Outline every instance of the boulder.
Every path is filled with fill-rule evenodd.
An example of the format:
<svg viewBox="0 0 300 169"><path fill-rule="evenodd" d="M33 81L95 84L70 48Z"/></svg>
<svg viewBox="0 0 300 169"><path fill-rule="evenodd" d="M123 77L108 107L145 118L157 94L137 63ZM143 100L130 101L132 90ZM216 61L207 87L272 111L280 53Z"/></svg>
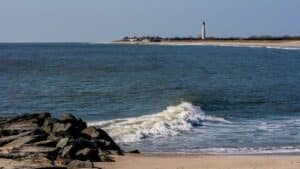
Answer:
<svg viewBox="0 0 300 169"><path fill-rule="evenodd" d="M58 148L56 148L56 149L47 153L46 156L48 159L53 161L57 159L58 155L61 150Z"/></svg>
<svg viewBox="0 0 300 169"><path fill-rule="evenodd" d="M38 126L42 126L44 123L45 119L52 117L51 116L51 114L47 112L43 113L39 113L37 118L35 119L39 120L37 122Z"/></svg>
<svg viewBox="0 0 300 169"><path fill-rule="evenodd" d="M129 151L126 153L136 154L140 154L140 151L137 149Z"/></svg>
<svg viewBox="0 0 300 169"><path fill-rule="evenodd" d="M56 147L57 142L54 140L45 140L43 141L35 142L34 145L39 146L54 147Z"/></svg>
<svg viewBox="0 0 300 169"><path fill-rule="evenodd" d="M35 138L32 136L23 136L25 137L20 137L17 139L13 141L8 143L9 144L5 144L3 147L5 148L10 147L19 147L23 146L23 145L33 141Z"/></svg>
<svg viewBox="0 0 300 169"><path fill-rule="evenodd" d="M52 133L65 133L71 129L72 125L71 123L66 123L56 122L58 123L54 123L52 131Z"/></svg>
<svg viewBox="0 0 300 169"><path fill-rule="evenodd" d="M90 161L86 161L74 160L70 162L67 167L69 169L73 169L88 168L93 168L94 166L92 162Z"/></svg>
<svg viewBox="0 0 300 169"><path fill-rule="evenodd" d="M76 151L76 147L72 145L67 145L69 146L65 146L61 152L60 155L60 157L67 159L74 159L75 157Z"/></svg>
<svg viewBox="0 0 300 169"><path fill-rule="evenodd" d="M79 139L72 140L71 144L75 146L79 149L88 148L97 148L97 146L93 141L82 138L77 138Z"/></svg>
<svg viewBox="0 0 300 169"><path fill-rule="evenodd" d="M69 142L67 146L64 147L60 154L61 157L64 158L75 159L76 152L85 148L97 149L95 148L97 148L94 143L88 140L79 138L81 139L76 139Z"/></svg>
<svg viewBox="0 0 300 169"><path fill-rule="evenodd" d="M49 131L50 129L53 134L61 136L76 138L79 138L80 136L80 131L86 128L87 126L87 124L80 119L76 119L73 115L68 114L63 116L63 118L57 122L53 123L53 126L51 130L51 125L44 125L45 130Z"/></svg>
<svg viewBox="0 0 300 169"><path fill-rule="evenodd" d="M48 117L50 118L47 118L45 119L42 127L45 132L50 133L52 132L52 127L53 129L54 124L59 122L59 120L54 118Z"/></svg>
<svg viewBox="0 0 300 169"><path fill-rule="evenodd" d="M17 139L21 137L27 136L31 134L33 131L26 131L28 132L20 133L21 134L11 136L3 137L0 138L0 146L6 145L5 144Z"/></svg>
<svg viewBox="0 0 300 169"><path fill-rule="evenodd" d="M0 128L4 128L7 130L17 131L19 132L14 134L22 133L19 131L23 131L27 130L28 131L34 129L35 127L39 127L43 124L45 119L48 117L50 117L50 113L41 113L37 114L25 114L14 117L8 118L5 119L0 122Z"/></svg>
<svg viewBox="0 0 300 169"><path fill-rule="evenodd" d="M79 131L83 130L83 129L87 128L87 124L80 119L78 119L74 116L71 114L65 114L61 120L61 122L66 123L70 123L74 125L73 127Z"/></svg>
<svg viewBox="0 0 300 169"><path fill-rule="evenodd" d="M30 135L34 136L36 138L35 141L35 142L39 141L46 140L49 135L49 134L44 131L43 129L38 127L39 128L35 128Z"/></svg>
<svg viewBox="0 0 300 169"><path fill-rule="evenodd" d="M68 143L70 139L68 138L63 138L59 140L56 145L57 148L64 148Z"/></svg>
<svg viewBox="0 0 300 169"><path fill-rule="evenodd" d="M64 114L61 120L63 122L77 121L76 117L71 114Z"/></svg>
<svg viewBox="0 0 300 169"><path fill-rule="evenodd" d="M64 137L57 136L52 133L51 132L47 138L49 140L53 140L57 142L62 138Z"/></svg>
<svg viewBox="0 0 300 169"><path fill-rule="evenodd" d="M81 132L84 136L90 139L92 138L96 139L100 137L100 132L98 132L97 128L93 127L90 127L83 129Z"/></svg>
<svg viewBox="0 0 300 169"><path fill-rule="evenodd" d="M19 129L1 129L0 127L0 137L4 137L9 136L17 135L24 132L26 132L29 130Z"/></svg>
<svg viewBox="0 0 300 169"><path fill-rule="evenodd" d="M70 114L66 114L60 119L52 118L49 113L43 113L39 114L27 114L11 118L0 118L0 146L2 146L0 152L0 157L23 160L27 159L41 161L41 160L35 158L39 156L44 157L40 159L46 159L51 162L55 161L56 164L61 164L65 165L70 163L73 160L87 160L88 165L89 163L99 161L113 161L108 155L113 153L122 154L122 150L105 131L99 128L91 127L87 127L87 124L83 121ZM77 168L84 162L77 161L73 161L73 166ZM10 152L9 150L17 149L20 151L16 152ZM92 167L91 165L83 166L88 168Z"/></svg>
<svg viewBox="0 0 300 169"><path fill-rule="evenodd" d="M99 161L100 161L99 154L98 156L99 152L95 149L87 148L83 148L85 149L79 150L76 154L76 159L81 160L89 160L94 162Z"/></svg>
<svg viewBox="0 0 300 169"><path fill-rule="evenodd" d="M116 144L110 136L103 130L99 128L91 127L89 127L81 131L81 134L85 137L91 139L100 140L102 140L98 142L98 143L103 146L102 142L103 143L107 145L103 145L105 146L107 150L112 150L121 151L120 147Z"/></svg>
<svg viewBox="0 0 300 169"><path fill-rule="evenodd" d="M103 153L100 153L99 155L100 161L105 162L114 162L114 159L107 154Z"/></svg>
<svg viewBox="0 0 300 169"><path fill-rule="evenodd" d="M50 113L46 112L44 113L28 114L23 114L6 120L5 123L14 123L25 122L29 122L29 123L34 121L35 122L40 121L38 122L42 122L47 118L51 116Z"/></svg>

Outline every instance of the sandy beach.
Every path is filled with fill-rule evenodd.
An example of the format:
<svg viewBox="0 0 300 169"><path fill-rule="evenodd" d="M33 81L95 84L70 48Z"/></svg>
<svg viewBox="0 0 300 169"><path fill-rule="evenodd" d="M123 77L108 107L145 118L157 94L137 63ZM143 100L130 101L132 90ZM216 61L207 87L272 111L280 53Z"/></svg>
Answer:
<svg viewBox="0 0 300 169"><path fill-rule="evenodd" d="M128 154L124 156L113 156L114 162L98 162L94 163L94 167L98 168L107 169L300 169L300 156L290 155L184 155L160 154L152 155L148 154L136 155L132 154ZM0 168L3 167L6 169L25 168L30 166L30 168L38 168L42 166L48 166L37 162L32 163L32 161L24 161L5 159L0 158Z"/></svg>
<svg viewBox="0 0 300 169"><path fill-rule="evenodd" d="M101 167L104 169L300 169L300 156L295 156L263 155L244 156L216 155L127 155L122 157L115 157L116 162L112 163L98 163L95 165Z"/></svg>
<svg viewBox="0 0 300 169"><path fill-rule="evenodd" d="M300 41L298 40L283 40L279 41L261 40L212 40L207 40L203 41L172 41L152 42L126 42L122 41L118 42L114 42L114 43L121 44L140 44L159 45L183 45L210 46L226 46L255 47L261 47L280 48L300 48Z"/></svg>

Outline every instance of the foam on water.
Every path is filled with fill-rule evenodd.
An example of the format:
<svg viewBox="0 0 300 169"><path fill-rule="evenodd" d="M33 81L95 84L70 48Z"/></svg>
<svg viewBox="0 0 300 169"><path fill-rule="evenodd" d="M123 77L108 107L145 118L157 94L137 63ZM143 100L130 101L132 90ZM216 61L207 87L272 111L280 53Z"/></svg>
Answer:
<svg viewBox="0 0 300 169"><path fill-rule="evenodd" d="M205 115L199 106L195 106L188 102L184 102L176 106L169 106L163 111L155 114L142 116L138 117L119 119L107 121L93 122L89 123L89 125L98 126L109 132L112 137L116 139L117 142L126 143L131 142L135 142L139 141L143 139L152 138L162 137L173 136L177 135L185 131L191 131L194 127L201 126L203 121L209 122L213 122L230 123L223 118Z"/></svg>
<svg viewBox="0 0 300 169"><path fill-rule="evenodd" d="M265 48L272 49L276 49L289 50L300 50L300 48L298 47L288 47L274 46L268 46Z"/></svg>
<svg viewBox="0 0 300 169"><path fill-rule="evenodd" d="M182 152L189 153L198 153L217 154L293 154L291 153L299 154L300 152L300 147L298 146L284 146L282 147L258 147L256 148L252 147L234 148L208 148L202 149L186 150L182 150Z"/></svg>

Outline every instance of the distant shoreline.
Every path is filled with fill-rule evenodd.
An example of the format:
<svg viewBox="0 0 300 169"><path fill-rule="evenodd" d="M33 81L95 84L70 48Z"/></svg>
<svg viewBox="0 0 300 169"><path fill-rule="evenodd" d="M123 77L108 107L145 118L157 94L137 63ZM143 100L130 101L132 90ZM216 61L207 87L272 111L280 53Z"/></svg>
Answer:
<svg viewBox="0 0 300 169"><path fill-rule="evenodd" d="M178 41L171 41L151 42L140 42L136 41L132 42L126 41L115 41L111 43L118 44L132 44L153 45L173 45L192 46L226 46L247 47L272 47L277 48L275 47L282 48L291 48L300 49L300 40L203 40L199 41L195 40L187 41L182 40Z"/></svg>

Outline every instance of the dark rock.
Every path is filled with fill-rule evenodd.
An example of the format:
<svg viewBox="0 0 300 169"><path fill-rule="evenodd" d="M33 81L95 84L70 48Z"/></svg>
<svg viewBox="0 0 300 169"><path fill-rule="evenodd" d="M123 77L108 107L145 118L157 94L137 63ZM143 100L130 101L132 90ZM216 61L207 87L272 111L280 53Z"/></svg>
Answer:
<svg viewBox="0 0 300 169"><path fill-rule="evenodd" d="M72 160L75 160L73 159L62 158L61 156L57 156L57 159L56 157L55 162L56 164L65 165L69 164Z"/></svg>
<svg viewBox="0 0 300 169"><path fill-rule="evenodd" d="M53 140L57 142L62 138L62 137L54 135L55 134L50 133L48 137L47 136L47 140Z"/></svg>
<svg viewBox="0 0 300 169"><path fill-rule="evenodd" d="M76 119L73 115L67 114L58 122L55 122L53 125L51 132L55 134L56 135L62 136L75 138L79 138L80 136L80 131L86 128L87 126L87 124L80 119ZM49 128L51 128L51 126L49 127L46 126L48 125L44 125L44 128L49 131Z"/></svg>
<svg viewBox="0 0 300 169"><path fill-rule="evenodd" d="M87 128L87 124L80 119L78 119L74 116L71 114L65 114L61 120L61 122L65 123L69 122L73 124L74 126L75 124L74 128L75 126L80 131L85 128Z"/></svg>
<svg viewBox="0 0 300 169"><path fill-rule="evenodd" d="M92 168L94 167L92 162L90 161L86 161L74 160L70 162L67 167L68 169L72 169L87 168Z"/></svg>
<svg viewBox="0 0 300 169"><path fill-rule="evenodd" d="M20 160L34 160L47 159L50 164L55 161L59 164L65 165L76 159L81 160L96 161L114 161L107 155L112 153L120 154L124 153L120 148L106 132L99 128L91 127L87 127L87 124L81 120L70 114L64 115L62 119L52 118L49 113L43 113L39 114L26 114L11 118L0 118L0 147L1 145L0 157L7 158L12 158ZM13 152L9 151L16 148L14 147L19 147L17 152ZM35 157L40 157L38 156L44 157L36 159ZM76 161L72 163L75 165Z"/></svg>
<svg viewBox="0 0 300 169"><path fill-rule="evenodd" d="M107 133L103 130L99 128L91 127L89 127L85 129L81 131L81 132L83 136L91 139L104 140L105 142L102 141L103 144L104 143L108 145L105 145L105 146L107 150L114 150L122 152L120 148ZM98 143L103 146L104 145L99 142Z"/></svg>
<svg viewBox="0 0 300 169"><path fill-rule="evenodd" d="M129 151L126 153L136 154L140 154L140 151L136 149L134 150Z"/></svg>
<svg viewBox="0 0 300 169"><path fill-rule="evenodd" d="M48 117L50 118L46 118L44 121L44 123L42 127L44 130L45 131L48 133L51 133L52 131L53 126L54 124L59 122L59 120L54 118Z"/></svg>
<svg viewBox="0 0 300 169"><path fill-rule="evenodd" d="M85 149L79 150L76 154L76 159L81 160L89 160L93 162L100 161L99 154L98 156L99 152L95 149L87 148L83 148Z"/></svg>
<svg viewBox="0 0 300 169"><path fill-rule="evenodd" d="M13 129L15 130L20 129L18 130L32 129L32 128L41 126L44 122L45 118L50 117L50 113L41 113L37 114L25 114L18 116L10 118L5 119L7 120L2 120L0 123L0 128Z"/></svg>
<svg viewBox="0 0 300 169"><path fill-rule="evenodd" d="M32 142L35 138L32 136L23 136L25 137L20 137L17 139L4 145L3 147L5 148L6 147L20 147L27 143Z"/></svg>
<svg viewBox="0 0 300 169"><path fill-rule="evenodd" d="M28 154L23 153L0 153L0 158L13 159L17 159L24 158L29 155L26 155Z"/></svg>
<svg viewBox="0 0 300 169"><path fill-rule="evenodd" d="M39 146L54 147L56 147L57 142L54 140L43 140L45 141L35 142L34 145Z"/></svg>
<svg viewBox="0 0 300 169"><path fill-rule="evenodd" d="M47 155L46 155L48 159L53 161L56 160L60 151L60 150L61 149L57 148L56 149L52 151L47 153Z"/></svg>
<svg viewBox="0 0 300 169"><path fill-rule="evenodd" d="M80 150L84 149L85 148L97 149L96 145L92 142L88 140L80 138L81 139L76 139L68 142L68 145L63 148L60 154L61 157L64 158L75 159L76 153Z"/></svg>
<svg viewBox="0 0 300 169"><path fill-rule="evenodd" d="M54 123L52 131L52 133L65 133L71 129L72 125L71 123L64 123L56 122L58 123Z"/></svg>
<svg viewBox="0 0 300 169"><path fill-rule="evenodd" d="M76 117L71 114L64 114L64 115L61 120L62 121L64 122L77 121Z"/></svg>
<svg viewBox="0 0 300 169"><path fill-rule="evenodd" d="M30 130L22 129L1 129L0 127L0 137L4 137L9 136L17 135L21 133L29 131Z"/></svg>
<svg viewBox="0 0 300 169"><path fill-rule="evenodd" d="M100 153L99 155L100 161L105 162L114 162L114 159L107 154L103 153Z"/></svg>
<svg viewBox="0 0 300 169"><path fill-rule="evenodd" d="M74 159L75 157L76 151L76 147L72 145L67 145L69 146L65 146L60 154L61 157L67 159Z"/></svg>
<svg viewBox="0 0 300 169"><path fill-rule="evenodd" d="M98 132L98 130L94 127L89 127L84 129L80 132L83 134L83 135L90 139L92 138L96 138L96 139L100 137L100 132Z"/></svg>
<svg viewBox="0 0 300 169"><path fill-rule="evenodd" d="M59 140L56 145L57 148L64 148L68 143L70 139L68 138L63 138Z"/></svg>
<svg viewBox="0 0 300 169"><path fill-rule="evenodd" d="M27 146L23 146L21 149L20 147L20 152L28 153L33 154L44 154L44 155L54 151L57 149L54 147L38 146L32 145L31 147L30 145L26 145Z"/></svg>
<svg viewBox="0 0 300 169"><path fill-rule="evenodd" d="M31 134L33 136L36 138L35 141L35 142L39 141L46 140L49 135L47 132L46 132L41 128L37 128L33 130Z"/></svg>
<svg viewBox="0 0 300 169"><path fill-rule="evenodd" d="M35 119L39 119L38 120L37 122L38 126L42 126L44 123L45 119L50 118L51 117L50 113L46 112L45 113L41 113L37 115L39 116Z"/></svg>
<svg viewBox="0 0 300 169"><path fill-rule="evenodd" d="M106 151L109 149L107 147L110 143L109 142L104 140L98 139L99 140L94 140L95 143L100 150Z"/></svg>
<svg viewBox="0 0 300 169"><path fill-rule="evenodd" d="M11 123L26 122L24 121L30 122L32 120L36 121L36 119L41 120L39 121L43 121L45 118L50 117L50 113L39 113L35 114L26 114L20 115L9 119L4 123Z"/></svg>
<svg viewBox="0 0 300 169"><path fill-rule="evenodd" d="M79 149L88 148L97 148L96 144L93 142L89 140L83 138L79 138L79 139L72 140L71 144L75 146Z"/></svg>
<svg viewBox="0 0 300 169"><path fill-rule="evenodd" d="M3 146L6 147L19 147L24 145L25 144L39 141L44 140L46 139L48 135L44 131L39 128L36 128L35 130L28 132L22 133L22 135L21 134L13 137L11 135L11 140L14 140L12 141L8 141L8 143ZM22 136L23 134L25 136Z"/></svg>
<svg viewBox="0 0 300 169"><path fill-rule="evenodd" d="M21 137L23 137L31 134L33 131L27 131L29 132L19 133L21 134L11 136L5 137L0 138L0 146L4 146L3 145L8 143Z"/></svg>

